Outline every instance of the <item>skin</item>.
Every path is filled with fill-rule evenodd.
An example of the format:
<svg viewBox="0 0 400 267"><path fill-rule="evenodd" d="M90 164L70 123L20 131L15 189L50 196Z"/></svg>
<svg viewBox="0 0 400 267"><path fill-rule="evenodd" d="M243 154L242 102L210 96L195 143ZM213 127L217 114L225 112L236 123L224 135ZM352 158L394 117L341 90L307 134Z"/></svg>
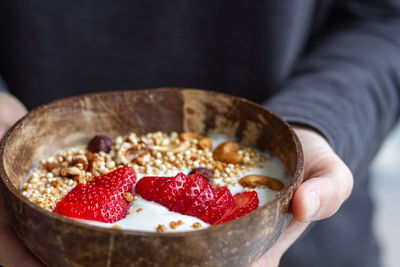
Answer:
<svg viewBox="0 0 400 267"><path fill-rule="evenodd" d="M0 193L0 265L7 267L22 266L43 266L25 247L16 235L9 222L10 222L7 214L4 209L3 202L3 197ZM0 140L11 125L28 112L21 102L9 94L0 92Z"/></svg>
<svg viewBox="0 0 400 267"><path fill-rule="evenodd" d="M301 142L303 149L305 161L304 182L295 193L292 202L292 208L293 218L286 229L275 244L250 267L275 267L279 265L280 259L285 252L300 236L312 221L316 221L327 218L335 214L343 203L349 196L353 187L353 177L351 172L342 160L338 157L324 137L315 131L304 127L294 126L295 131ZM307 203L307 199L312 200L316 198L319 205L311 205Z"/></svg>
<svg viewBox="0 0 400 267"><path fill-rule="evenodd" d="M258 259L251 267L274 267L279 265L280 259L285 252L296 240L312 221L317 221L331 216L336 213L342 204L350 195L353 185L353 177L349 169L339 157L334 152L324 137L317 132L309 128L298 126L293 126L301 142L304 151L305 161L305 165L304 182L295 193L292 203L292 207L293 219L273 247ZM19 266L43 266L25 247L15 234L9 222L9 219L4 209L2 196L0 194L0 265L8 267ZM6 93L0 93L0 139L10 126L27 112L26 108L14 97Z"/></svg>

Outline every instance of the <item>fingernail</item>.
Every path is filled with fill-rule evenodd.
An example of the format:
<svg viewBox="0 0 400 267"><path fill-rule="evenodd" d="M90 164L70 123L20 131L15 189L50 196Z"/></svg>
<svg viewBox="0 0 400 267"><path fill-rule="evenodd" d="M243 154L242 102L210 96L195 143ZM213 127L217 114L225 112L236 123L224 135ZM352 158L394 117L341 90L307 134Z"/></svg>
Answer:
<svg viewBox="0 0 400 267"><path fill-rule="evenodd" d="M320 202L318 193L316 192L308 192L306 198L306 212L305 221L310 221L314 215L315 215L318 210L320 206Z"/></svg>

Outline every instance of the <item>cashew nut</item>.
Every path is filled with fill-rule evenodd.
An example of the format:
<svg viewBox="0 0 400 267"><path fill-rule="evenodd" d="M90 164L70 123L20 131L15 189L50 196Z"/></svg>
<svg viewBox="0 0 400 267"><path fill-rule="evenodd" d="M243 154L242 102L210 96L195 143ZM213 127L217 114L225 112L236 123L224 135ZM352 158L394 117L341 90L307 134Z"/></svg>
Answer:
<svg viewBox="0 0 400 267"><path fill-rule="evenodd" d="M212 140L208 137L201 137L198 142L198 147L202 150L208 149L211 150L212 148Z"/></svg>
<svg viewBox="0 0 400 267"><path fill-rule="evenodd" d="M199 139L200 136L195 133L191 132L184 132L179 135L179 139L182 141L189 141L195 139Z"/></svg>
<svg viewBox="0 0 400 267"><path fill-rule="evenodd" d="M241 178L238 182L244 187L249 187L254 188L257 186L266 186L272 190L276 191L280 191L284 186L284 184L280 181L276 179L266 176L262 175L258 175L252 174L254 175L248 175Z"/></svg>
<svg viewBox="0 0 400 267"><path fill-rule="evenodd" d="M215 149L213 153L213 157L215 160L227 163L238 164L236 163L241 163L243 159L243 155L237 153L240 147L238 143L232 141L228 141L221 144Z"/></svg>
<svg viewBox="0 0 400 267"><path fill-rule="evenodd" d="M188 143L184 142L183 142L179 144L173 144L162 146L154 146L150 149L162 152L170 152L168 151L175 153L182 152L188 149L189 145Z"/></svg>

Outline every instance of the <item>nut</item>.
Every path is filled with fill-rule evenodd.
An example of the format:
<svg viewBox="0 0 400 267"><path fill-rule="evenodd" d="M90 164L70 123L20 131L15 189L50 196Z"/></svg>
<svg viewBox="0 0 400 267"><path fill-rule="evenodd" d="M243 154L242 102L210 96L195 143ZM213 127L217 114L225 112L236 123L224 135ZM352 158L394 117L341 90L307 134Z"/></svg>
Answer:
<svg viewBox="0 0 400 267"><path fill-rule="evenodd" d="M60 176L60 168L56 168L51 171L51 172L53 175L54 176Z"/></svg>
<svg viewBox="0 0 400 267"><path fill-rule="evenodd" d="M101 163L101 159L96 155L90 152L87 152L85 155L88 161L88 166L87 171L91 172L93 175L100 167Z"/></svg>
<svg viewBox="0 0 400 267"><path fill-rule="evenodd" d="M238 143L236 142L231 141L227 141L227 142L222 143L214 150L213 154L213 158L218 161L235 164L241 163L243 159L243 155L237 153L240 147Z"/></svg>
<svg viewBox="0 0 400 267"><path fill-rule="evenodd" d="M280 191L284 186L284 185L281 181L277 180L277 179L262 175L257 175L253 174L255 175L249 175L245 176L238 181L243 187L249 187L254 188L257 186L266 186L272 190L276 191Z"/></svg>
<svg viewBox="0 0 400 267"><path fill-rule="evenodd" d="M201 137L195 133L191 132L184 132L179 135L179 139L182 141L189 141L194 139L198 139Z"/></svg>
<svg viewBox="0 0 400 267"><path fill-rule="evenodd" d="M141 165L143 165L145 161L145 156L148 155L149 151L147 146L141 145L135 145L128 149L125 153L125 157L129 162Z"/></svg>
<svg viewBox="0 0 400 267"><path fill-rule="evenodd" d="M211 150L212 148L212 140L208 137L201 137L198 142L198 147L203 150L207 149Z"/></svg>
<svg viewBox="0 0 400 267"><path fill-rule="evenodd" d="M214 171L203 167L199 167L201 168L196 168L192 170L189 174L190 175L197 173L199 174L209 181L214 178Z"/></svg>
<svg viewBox="0 0 400 267"><path fill-rule="evenodd" d="M78 155L73 157L71 162L72 166L76 166L76 165L80 164L82 165L82 169L86 171L88 168L88 162L87 158L83 155Z"/></svg>
<svg viewBox="0 0 400 267"><path fill-rule="evenodd" d="M95 153L102 151L106 153L108 153L110 149L114 144L112 140L109 137L105 136L95 136L95 137L91 139L88 145L88 149L90 152Z"/></svg>
<svg viewBox="0 0 400 267"><path fill-rule="evenodd" d="M177 144L173 144L162 146L154 146L150 149L155 150L161 152L169 152L177 153L182 152L188 149L189 146L190 145L185 142L183 143Z"/></svg>
<svg viewBox="0 0 400 267"><path fill-rule="evenodd" d="M75 167L63 167L60 169L60 173L62 177L74 176L79 175L81 174L81 170L79 168Z"/></svg>
<svg viewBox="0 0 400 267"><path fill-rule="evenodd" d="M47 162L43 164L43 166L46 170L50 172L54 169L59 167L57 163L51 162Z"/></svg>

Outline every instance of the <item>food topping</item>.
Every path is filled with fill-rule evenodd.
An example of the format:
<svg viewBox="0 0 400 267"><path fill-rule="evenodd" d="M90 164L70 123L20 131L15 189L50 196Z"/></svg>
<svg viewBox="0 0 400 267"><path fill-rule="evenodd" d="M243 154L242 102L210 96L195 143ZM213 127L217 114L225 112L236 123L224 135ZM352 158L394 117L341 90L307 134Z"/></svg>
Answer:
<svg viewBox="0 0 400 267"><path fill-rule="evenodd" d="M276 191L280 191L284 186L284 184L280 181L276 179L267 176L261 175L257 175L253 174L251 175L247 175L240 179L239 182L243 187L248 187L252 188L266 186L272 190Z"/></svg>
<svg viewBox="0 0 400 267"><path fill-rule="evenodd" d="M167 229L165 225L161 224L159 224L156 229L156 232L165 232Z"/></svg>
<svg viewBox="0 0 400 267"><path fill-rule="evenodd" d="M245 175L256 168L262 168L267 159L265 156L249 147L241 146L235 141L225 141L213 149L213 140L218 144L220 140L214 139L191 132L165 134L160 132L141 135L132 134L117 137L114 141L106 136L94 136L87 146L77 147L62 151L53 156L41 160L39 166L33 169L31 176L23 185L22 194L35 203L46 209L65 216L109 223L118 221L128 216L149 216L154 205L143 201L155 201L171 211L201 219L205 223L193 222L194 218L178 217L174 219L155 222L151 227L160 233L167 230L166 224L173 231L180 226L184 229L191 228L197 229L226 222L247 214L258 207L259 203L257 192L248 190L252 188L259 190L266 187L275 191L281 190L284 184L278 180L267 176L256 174ZM136 185L135 169L142 177ZM186 225L178 218L190 220ZM242 192L233 196L231 192ZM128 212L131 205L135 208Z"/></svg>
<svg viewBox="0 0 400 267"><path fill-rule="evenodd" d="M256 192L254 191L249 191L247 192L239 193L234 196L234 204L222 217L212 224L212 225L216 225L230 221L245 215L258 208L259 202L259 200Z"/></svg>
<svg viewBox="0 0 400 267"><path fill-rule="evenodd" d="M198 229L201 228L202 225L200 224L202 223L196 222L195 223L194 222L192 226L194 229Z"/></svg>
<svg viewBox="0 0 400 267"><path fill-rule="evenodd" d="M243 155L238 153L240 147L238 143L232 141L228 141L221 144L214 150L213 154L213 158L218 161L220 161L226 163L231 163L236 164L241 163L243 159Z"/></svg>
<svg viewBox="0 0 400 267"><path fill-rule="evenodd" d="M136 175L133 169L129 167L122 167L110 173L95 178L88 184L80 184L68 193L62 201L58 202L54 210L55 213L65 216L110 223L113 223L125 217L129 208L129 203L124 197L125 194L132 191L133 186L136 181Z"/></svg>
<svg viewBox="0 0 400 267"><path fill-rule="evenodd" d="M113 145L114 145L113 141L108 137L106 136L102 136L98 135L100 136L96 136L92 139L90 141L88 145L88 150L93 153L102 152L108 153Z"/></svg>
<svg viewBox="0 0 400 267"><path fill-rule="evenodd" d="M145 199L157 202L168 208L169 210L196 217L201 219L206 222L211 224L220 219L236 204L229 190L225 187L217 189L213 188L202 176L197 173L191 176L187 176L182 173L180 173L173 178L163 177L143 177L137 184L136 189L136 193L140 194ZM247 213L242 211L234 213L235 218L245 215L253 209L246 208ZM257 199L257 204L252 206L257 207L258 203L257 193L254 192Z"/></svg>
<svg viewBox="0 0 400 267"><path fill-rule="evenodd" d="M209 181L211 181L214 177L214 171L203 167L199 167L192 170L189 174L190 175L195 174L193 173L197 173L199 174Z"/></svg>
<svg viewBox="0 0 400 267"><path fill-rule="evenodd" d="M171 221L169 225L171 229L175 230L176 228L184 224L185 223L181 220L177 220L179 221Z"/></svg>

